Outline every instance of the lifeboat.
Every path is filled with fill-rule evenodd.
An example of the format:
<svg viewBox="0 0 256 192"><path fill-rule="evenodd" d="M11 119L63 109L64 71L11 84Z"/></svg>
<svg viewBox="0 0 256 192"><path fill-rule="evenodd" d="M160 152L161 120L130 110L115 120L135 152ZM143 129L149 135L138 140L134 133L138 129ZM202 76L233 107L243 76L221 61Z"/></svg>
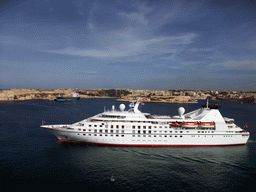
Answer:
<svg viewBox="0 0 256 192"><path fill-rule="evenodd" d="M215 124L216 123L210 122L202 122L200 123L199 124L199 128L214 128Z"/></svg>
<svg viewBox="0 0 256 192"><path fill-rule="evenodd" d="M198 123L194 122L184 122L183 124L182 122L182 127L185 128L196 128L198 125Z"/></svg>
<svg viewBox="0 0 256 192"><path fill-rule="evenodd" d="M175 127L181 127L181 124L176 122L174 122L170 124L170 126Z"/></svg>

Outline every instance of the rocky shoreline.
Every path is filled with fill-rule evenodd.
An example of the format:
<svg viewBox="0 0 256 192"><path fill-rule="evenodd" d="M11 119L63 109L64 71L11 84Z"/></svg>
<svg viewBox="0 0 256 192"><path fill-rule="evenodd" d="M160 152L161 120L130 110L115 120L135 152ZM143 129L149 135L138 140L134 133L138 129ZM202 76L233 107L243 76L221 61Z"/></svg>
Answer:
<svg viewBox="0 0 256 192"><path fill-rule="evenodd" d="M235 102L250 103L256 103L256 92L248 92L226 91L203 91L181 90L168 90L164 91L146 90L115 89L105 89L91 90L69 89L13 89L9 90L0 90L0 101L13 101L32 100L39 99L50 100L54 100L58 95L69 97L75 92L79 93L81 98L104 98L108 97L113 98L117 98L118 101L127 101L136 100L140 97L140 101L147 102L153 102L176 103L196 103L200 99L205 99L210 96L214 100L222 100Z"/></svg>

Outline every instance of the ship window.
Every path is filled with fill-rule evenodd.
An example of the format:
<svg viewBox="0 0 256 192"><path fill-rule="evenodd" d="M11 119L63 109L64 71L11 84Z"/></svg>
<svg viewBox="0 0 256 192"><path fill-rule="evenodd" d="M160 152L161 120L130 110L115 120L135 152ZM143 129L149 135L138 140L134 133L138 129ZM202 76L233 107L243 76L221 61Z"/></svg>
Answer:
<svg viewBox="0 0 256 192"><path fill-rule="evenodd" d="M167 128L167 126L163 127L166 128Z"/></svg>
<svg viewBox="0 0 256 192"><path fill-rule="evenodd" d="M122 125L122 128L124 128L124 125Z"/></svg>
<svg viewBox="0 0 256 192"><path fill-rule="evenodd" d="M151 137L151 135L148 135L148 137Z"/></svg>
<svg viewBox="0 0 256 192"><path fill-rule="evenodd" d="M113 128L113 125L111 125L111 128Z"/></svg>
<svg viewBox="0 0 256 192"><path fill-rule="evenodd" d="M151 130L148 132L151 133Z"/></svg>
<svg viewBox="0 0 256 192"><path fill-rule="evenodd" d="M154 126L154 128L157 128L157 126Z"/></svg>
<svg viewBox="0 0 256 192"><path fill-rule="evenodd" d="M78 130L81 131L80 127Z"/></svg>
<svg viewBox="0 0 256 192"><path fill-rule="evenodd" d="M140 129L140 126L138 126L138 129Z"/></svg>
<svg viewBox="0 0 256 192"><path fill-rule="evenodd" d="M162 128L162 126L159 126L159 128Z"/></svg>
<svg viewBox="0 0 256 192"><path fill-rule="evenodd" d="M174 136L177 137L177 135Z"/></svg>
<svg viewBox="0 0 256 192"><path fill-rule="evenodd" d="M96 134L97 130L97 129L95 129L94 131Z"/></svg>
<svg viewBox="0 0 256 192"><path fill-rule="evenodd" d="M105 136L108 136L108 134L105 134Z"/></svg>
<svg viewBox="0 0 256 192"><path fill-rule="evenodd" d="M97 136L97 134L94 134L94 136Z"/></svg>
<svg viewBox="0 0 256 192"><path fill-rule="evenodd" d="M138 130L138 133L140 133L140 130Z"/></svg>
<svg viewBox="0 0 256 192"><path fill-rule="evenodd" d="M98 135L101 136L102 136L102 134Z"/></svg>
<svg viewBox="0 0 256 192"><path fill-rule="evenodd" d="M197 132L200 133L200 131Z"/></svg>
<svg viewBox="0 0 256 192"><path fill-rule="evenodd" d="M108 133L108 130L105 130L105 133Z"/></svg>
<svg viewBox="0 0 256 192"><path fill-rule="evenodd" d="M88 135L91 136L91 134Z"/></svg>
<svg viewBox="0 0 256 192"><path fill-rule="evenodd" d="M124 137L124 135L120 135L123 137Z"/></svg>
<svg viewBox="0 0 256 192"><path fill-rule="evenodd" d="M204 133L204 131L201 132Z"/></svg>
<svg viewBox="0 0 256 192"><path fill-rule="evenodd" d="M144 129L143 133L146 134L146 131Z"/></svg>
<svg viewBox="0 0 256 192"><path fill-rule="evenodd" d="M150 129L151 129L151 126L147 127Z"/></svg>
<svg viewBox="0 0 256 192"><path fill-rule="evenodd" d="M143 135L143 137L146 137L146 135Z"/></svg>
<svg viewBox="0 0 256 192"><path fill-rule="evenodd" d="M169 136L172 137L172 135Z"/></svg>
<svg viewBox="0 0 256 192"><path fill-rule="evenodd" d="M133 130L132 133L135 133L135 130Z"/></svg>
<svg viewBox="0 0 256 192"><path fill-rule="evenodd" d="M169 132L172 133L172 131Z"/></svg>
<svg viewBox="0 0 256 192"><path fill-rule="evenodd" d="M86 129L83 129L83 131L86 131Z"/></svg>
<svg viewBox="0 0 256 192"><path fill-rule="evenodd" d="M116 128L119 128L119 125L116 125Z"/></svg>
<svg viewBox="0 0 256 192"><path fill-rule="evenodd" d="M112 137L113 137L112 133L111 136Z"/></svg>
<svg viewBox="0 0 256 192"><path fill-rule="evenodd" d="M135 135L132 135L132 137L135 137Z"/></svg>
<svg viewBox="0 0 256 192"><path fill-rule="evenodd" d="M140 135L137 136L140 137Z"/></svg>
<svg viewBox="0 0 256 192"><path fill-rule="evenodd" d="M122 130L122 133L124 133L124 130Z"/></svg>
<svg viewBox="0 0 256 192"><path fill-rule="evenodd" d="M99 130L100 133L102 133L102 130Z"/></svg>
<svg viewBox="0 0 256 192"><path fill-rule="evenodd" d="M143 129L146 129L146 126L143 126Z"/></svg>
<svg viewBox="0 0 256 192"><path fill-rule="evenodd" d="M153 136L156 137L156 135Z"/></svg>
<svg viewBox="0 0 256 192"><path fill-rule="evenodd" d="M97 125L94 125L94 127L97 127Z"/></svg>
<svg viewBox="0 0 256 192"><path fill-rule="evenodd" d="M91 127L91 125L88 126Z"/></svg>
<svg viewBox="0 0 256 192"><path fill-rule="evenodd" d="M182 135L179 137L184 137Z"/></svg>
<svg viewBox="0 0 256 192"><path fill-rule="evenodd" d="M116 135L117 138L119 135Z"/></svg>
<svg viewBox="0 0 256 192"><path fill-rule="evenodd" d="M111 133L113 133L113 130L111 130Z"/></svg>
<svg viewBox="0 0 256 192"><path fill-rule="evenodd" d="M182 131L179 132L182 133Z"/></svg>
<svg viewBox="0 0 256 192"><path fill-rule="evenodd" d="M133 129L135 129L135 126L132 126Z"/></svg>
<svg viewBox="0 0 256 192"><path fill-rule="evenodd" d="M116 133L119 133L119 130L116 130Z"/></svg>
<svg viewBox="0 0 256 192"><path fill-rule="evenodd" d="M91 129L88 130L91 131Z"/></svg>

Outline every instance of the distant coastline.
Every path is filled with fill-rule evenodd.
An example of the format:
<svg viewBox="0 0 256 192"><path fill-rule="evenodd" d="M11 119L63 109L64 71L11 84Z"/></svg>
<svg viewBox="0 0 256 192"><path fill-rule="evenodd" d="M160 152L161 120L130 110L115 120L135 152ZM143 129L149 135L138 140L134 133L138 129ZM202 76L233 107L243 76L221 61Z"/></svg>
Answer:
<svg viewBox="0 0 256 192"><path fill-rule="evenodd" d="M256 92L248 92L226 91L218 91L214 90L210 91L192 90L164 90L166 91L158 90L143 90L121 89L98 89L94 90L76 89L12 89L8 90L0 90L0 101L12 101L33 100L37 99L50 100L54 100L58 95L69 97L75 92L79 93L80 98L116 98L120 101L127 101L136 100L140 97L140 101L147 102L152 102L175 103L197 103L197 100L201 99L212 98L212 100L220 100L236 102L247 103L256 103Z"/></svg>

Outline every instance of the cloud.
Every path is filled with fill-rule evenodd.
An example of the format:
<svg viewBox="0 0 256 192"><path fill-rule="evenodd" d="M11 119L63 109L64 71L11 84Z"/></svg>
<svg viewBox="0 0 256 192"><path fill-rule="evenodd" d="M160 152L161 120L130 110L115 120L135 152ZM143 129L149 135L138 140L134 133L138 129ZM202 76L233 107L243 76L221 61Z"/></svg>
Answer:
<svg viewBox="0 0 256 192"><path fill-rule="evenodd" d="M234 68L241 70L256 70L256 59L251 60L247 59L248 60L238 61L235 60L231 60L224 62L218 64L221 65L225 67ZM215 64L211 64L210 66L217 65Z"/></svg>
<svg viewBox="0 0 256 192"><path fill-rule="evenodd" d="M127 14L123 12L124 13L121 13L119 14L125 17L129 20L129 25L132 26L142 25L145 26L148 24L148 20L145 18L144 14L135 13L131 13Z"/></svg>
<svg viewBox="0 0 256 192"><path fill-rule="evenodd" d="M17 37L18 36L3 35L0 34L0 41L1 43L10 44L18 44L22 42L21 38Z"/></svg>
<svg viewBox="0 0 256 192"><path fill-rule="evenodd" d="M85 49L80 49L76 47L72 46L64 49L47 51L53 53L69 55L86 57L90 57L108 59L112 59L124 57L135 56L147 54L154 55L161 55L167 53L174 53L178 51L174 48L178 45L183 45L190 44L194 38L198 35L194 34L185 34L180 36L158 37L153 38L149 39L145 39L139 38L128 32L123 33L114 33L110 36L101 37L103 42L105 38L106 39L114 39L110 43L106 43L106 45L100 48L96 49L97 48L89 49L91 48Z"/></svg>

